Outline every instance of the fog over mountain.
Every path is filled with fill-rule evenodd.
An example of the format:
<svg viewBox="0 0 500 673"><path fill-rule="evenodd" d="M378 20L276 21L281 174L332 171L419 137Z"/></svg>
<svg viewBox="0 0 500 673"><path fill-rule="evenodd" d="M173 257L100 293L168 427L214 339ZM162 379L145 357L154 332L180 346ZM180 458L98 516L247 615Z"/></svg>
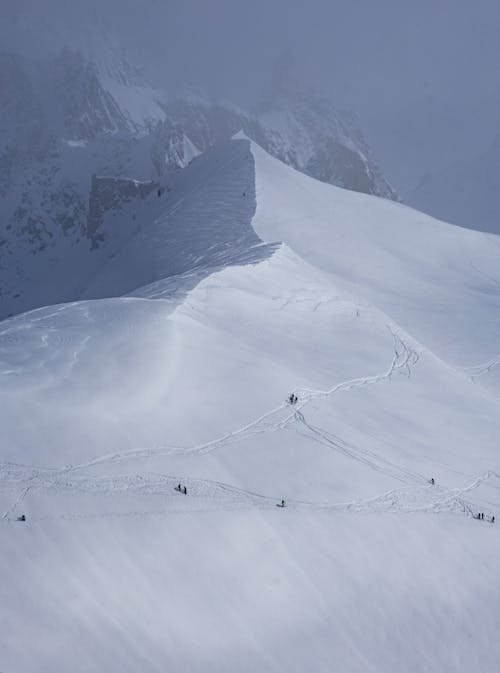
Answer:
<svg viewBox="0 0 500 673"><path fill-rule="evenodd" d="M0 7L0 670L9 673L497 673L500 659L500 534L500 202L496 195L500 169L497 10L493 2L309 2L213 0L92 0L84 2L18 0Z"/></svg>
<svg viewBox="0 0 500 673"><path fill-rule="evenodd" d="M243 79L230 100L217 94L217 78L208 78L205 90L190 85L159 70L158 63L182 63L181 57L162 49L157 28L148 28L157 5L150 2L147 20L138 22L153 45L141 53L129 24L135 15L124 6L114 22L110 8L80 7L72 15L66 6L54 6L51 14L20 8L10 16L10 51L0 52L0 77L5 85L0 117L0 221L0 259L1 317L49 303L74 300L86 295L94 274L141 224L146 210L152 217L160 204L146 206L145 202L170 192L176 171L185 167L203 151L242 132L275 157L320 180L357 191L397 200L400 196L384 176L353 112L337 108L328 98L294 82L289 53L281 53L270 76L263 75L260 89L250 87L240 105Z"/></svg>
<svg viewBox="0 0 500 673"><path fill-rule="evenodd" d="M404 199L435 214L469 227L495 230L498 215L494 190L484 190L484 180L476 187L475 174L480 156L490 153L499 131L500 101L500 81L495 66L500 56L497 36L500 25L498 4L492 0L484 0L478 5L460 0L401 2L397 0L342 2L318 1L289 3L282 0L248 3L229 0L200 1L148 0L139 4L131 1L70 3L51 0L41 3L23 0L2 6L2 47L27 52L54 50L63 44L91 49L96 31L104 31L156 82L173 93L187 85L201 86L211 95L246 104L254 102L264 91L290 82L302 89L311 87L330 98L337 107L353 109L390 182ZM456 174L458 163L462 168L456 190L451 192L446 184L448 172ZM444 192L439 199L417 188L424 178L434 183L433 192ZM466 193L464 207L456 209L452 201L458 192ZM495 166L489 165L487 170L493 184L499 179Z"/></svg>

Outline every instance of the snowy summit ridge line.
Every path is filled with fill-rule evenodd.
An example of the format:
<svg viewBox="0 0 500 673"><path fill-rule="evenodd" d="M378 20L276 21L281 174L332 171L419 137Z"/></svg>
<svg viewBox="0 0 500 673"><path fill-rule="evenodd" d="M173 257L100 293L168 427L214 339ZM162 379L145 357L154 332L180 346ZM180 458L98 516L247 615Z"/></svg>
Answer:
<svg viewBox="0 0 500 673"><path fill-rule="evenodd" d="M495 670L500 655L496 558L500 544L495 518L500 507L498 339L500 335L500 293L494 280L500 259L500 238L442 223L395 202L320 182L280 161L242 134L208 148L185 167L152 184L115 176L94 187L107 200L122 194L117 209L96 208L91 269L68 239L65 260L80 299L35 309L0 322L0 494L2 667L27 671L179 671L185 673L315 672L378 673L460 673ZM45 266L29 266L33 289ZM50 279L55 297L62 267Z"/></svg>
<svg viewBox="0 0 500 673"><path fill-rule="evenodd" d="M247 112L228 102L211 102L205 97L188 94L173 100L149 83L143 75L103 39L96 38L94 48L85 51L67 47L49 59L36 61L14 53L0 54L0 77L4 84L5 102L0 112L0 254L1 318L43 305L82 298L81 287L102 263L102 257L111 258L129 233L148 224L159 212L161 204L150 204L143 190L133 189L137 181L151 185L151 193L167 193L177 173L210 147L225 142L241 129L277 158L326 182L391 198L398 198L381 173L355 119L340 113L329 103L315 96L284 94L260 111ZM68 282L68 268L74 272L74 282Z"/></svg>

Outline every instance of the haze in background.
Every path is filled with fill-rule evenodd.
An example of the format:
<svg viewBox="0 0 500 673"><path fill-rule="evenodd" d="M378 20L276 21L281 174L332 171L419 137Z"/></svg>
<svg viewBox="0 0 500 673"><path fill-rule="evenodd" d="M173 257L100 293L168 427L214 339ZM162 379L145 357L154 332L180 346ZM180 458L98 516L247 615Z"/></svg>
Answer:
<svg viewBox="0 0 500 673"><path fill-rule="evenodd" d="M418 3L385 0L376 3L366 0L344 2L285 0L242 2L235 0L149 0L139 3L129 0L77 3L25 0L12 5L3 2L2 48L37 55L67 44L92 50L97 35L107 34L153 80L173 92L187 85L201 86L213 95L247 103L280 86L311 87L329 95L338 107L351 107L358 115L382 168L405 200L438 216L477 228L496 228L496 183L500 173L500 153L496 142L500 112L499 63L500 52L499 31L500 7L492 0L472 4L463 0L422 0Z"/></svg>

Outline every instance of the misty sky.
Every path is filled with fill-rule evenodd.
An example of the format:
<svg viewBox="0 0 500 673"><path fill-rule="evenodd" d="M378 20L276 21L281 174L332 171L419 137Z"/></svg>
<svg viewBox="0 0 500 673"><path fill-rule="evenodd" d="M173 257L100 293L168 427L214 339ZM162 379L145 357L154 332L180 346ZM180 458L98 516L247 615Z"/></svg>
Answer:
<svg viewBox="0 0 500 673"><path fill-rule="evenodd" d="M492 0L417 0L353 0L342 2L331 0L257 0L242 2L238 0L115 0L88 1L18 0L15 4L0 0L7 30L2 36L3 47L29 52L53 48L57 43L86 41L99 25L111 31L133 60L143 65L150 77L172 91L186 84L202 86L213 94L246 102L255 99L262 90L277 82L314 87L328 94L339 107L351 107L357 112L372 144L390 173L398 172L400 181L411 183L422 173L485 148L497 135L500 110L500 75L496 64L500 61L500 4Z"/></svg>

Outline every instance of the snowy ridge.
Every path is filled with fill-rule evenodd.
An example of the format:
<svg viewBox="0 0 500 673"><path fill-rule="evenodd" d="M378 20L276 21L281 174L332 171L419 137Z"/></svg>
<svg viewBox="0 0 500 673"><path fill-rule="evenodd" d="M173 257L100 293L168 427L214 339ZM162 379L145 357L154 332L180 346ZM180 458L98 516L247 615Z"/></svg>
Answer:
<svg viewBox="0 0 500 673"><path fill-rule="evenodd" d="M0 322L0 422L4 432L0 459L1 613L4 618L3 666L27 670L192 671L224 673L302 671L367 673L494 671L498 657L497 525L490 521L500 508L498 443L500 390L495 377L500 328L498 287L492 280L500 259L500 241L494 237L448 225L392 202L323 184L279 162L242 135L208 150L187 166L139 200L121 200L119 229L107 211L99 221L100 241L92 274L80 277L80 300L39 308ZM126 191L150 184L119 182Z"/></svg>
<svg viewBox="0 0 500 673"><path fill-rule="evenodd" d="M362 134L355 116L337 111L330 102L312 93L281 92L275 99L269 99L264 108L248 112L227 101L219 102L210 101L202 92L189 92L165 105L165 110L171 121L181 126L185 133L199 150L204 150L216 143L226 140L242 130L247 137L257 143L273 156L301 171L327 183L334 184L358 191L397 200L397 195L382 174Z"/></svg>
<svg viewBox="0 0 500 673"><path fill-rule="evenodd" d="M93 35L89 49L70 46L42 61L12 53L0 54L0 78L5 84L5 103L0 111L0 245L0 318L39 306L82 298L81 288L102 264L98 250L104 246L111 257L130 232L151 221L141 205L129 207L119 198L106 198L98 205L93 176L156 183L166 189L179 173L210 147L227 141L241 129L269 152L289 164L324 181L393 199L397 197L380 172L354 119L348 119L318 97L292 95L275 103L272 113L247 112L228 102L210 102L205 96L191 94L175 101L149 83L140 71L123 58L107 36ZM68 283L68 269L76 270L76 278ZM96 235L95 207L101 214Z"/></svg>

